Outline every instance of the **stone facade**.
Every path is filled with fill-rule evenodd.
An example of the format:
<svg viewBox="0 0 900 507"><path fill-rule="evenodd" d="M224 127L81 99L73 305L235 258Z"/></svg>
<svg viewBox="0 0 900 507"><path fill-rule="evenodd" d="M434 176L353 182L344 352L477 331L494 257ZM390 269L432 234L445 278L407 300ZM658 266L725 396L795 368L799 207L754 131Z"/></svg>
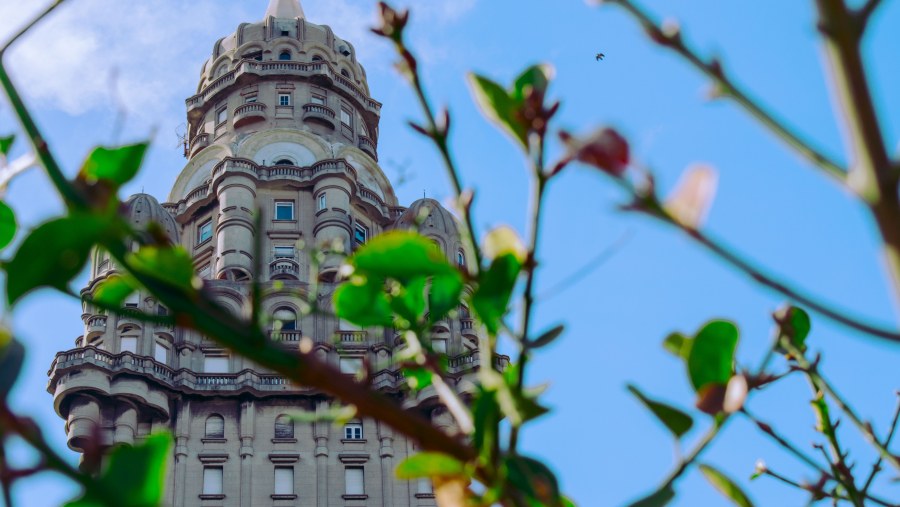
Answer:
<svg viewBox="0 0 900 507"><path fill-rule="evenodd" d="M430 388L413 394L391 359L398 340L391 329L360 329L325 315L303 315L302 300L317 279L318 298L326 308L335 287L339 258L329 257L316 267L305 254L304 245L340 244L348 251L390 228L414 228L433 239L453 262L465 265L466 257L453 216L433 200L424 199L402 208L376 160L380 103L370 98L364 70L351 43L337 37L329 27L308 22L296 0L272 0L263 22L241 24L233 34L217 41L203 69L196 96L187 99L189 138L185 155L189 160L164 204L142 193L127 200L127 216L139 230L154 222L193 255L198 276L219 302L238 313L244 312L253 278L263 283L272 336L289 352L308 336L318 354L350 376L366 363L373 386L444 427L453 424ZM51 365L49 387L57 413L66 420L69 447L81 452L90 439L101 438L104 445L135 443L158 429L172 432L176 443L167 477L166 504L174 506L434 506L430 485L395 480L393 466L415 451L413 444L374 420L351 420L346 426L294 421L289 414L324 412L333 404L327 395L289 381L233 355L194 331L142 322L130 317L129 310L163 314L168 311L146 292L131 295L121 312L109 315L86 304L82 318L86 329L72 350L59 353ZM449 355L450 380L461 393L470 392L479 361L477 329L464 307L435 327L433 347ZM100 282L118 271L115 261L96 251L85 295L91 295ZM257 240L262 244L263 259L254 259Z"/></svg>

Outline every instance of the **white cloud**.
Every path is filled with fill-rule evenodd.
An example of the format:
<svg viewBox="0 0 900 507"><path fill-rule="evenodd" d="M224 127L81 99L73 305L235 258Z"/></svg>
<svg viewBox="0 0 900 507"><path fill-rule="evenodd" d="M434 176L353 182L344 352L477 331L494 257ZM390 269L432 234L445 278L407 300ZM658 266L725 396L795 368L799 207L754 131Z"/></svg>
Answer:
<svg viewBox="0 0 900 507"><path fill-rule="evenodd" d="M72 115L115 109L113 85L127 107L128 115L153 124L170 123L183 115L183 100L195 90L202 62L207 58L215 40L232 32L240 22L260 20L267 1L177 0L79 0L63 4L48 19L19 41L9 56L8 65L28 100L36 107L59 110ZM369 29L375 22L375 2L371 0L304 1L309 21L330 25L337 35L354 43L363 65L385 67L394 57L385 45L372 44ZM446 26L461 18L475 6L477 0L430 0L422 2L406 2L414 11L418 32ZM18 0L0 0L0 37L6 38L49 2L22 2Z"/></svg>
<svg viewBox="0 0 900 507"><path fill-rule="evenodd" d="M199 60L217 38L214 13L218 2L201 0L186 4L169 0L158 0L147 2L125 2L113 0L81 0L64 4L18 43L11 52L8 65L27 97L37 107L56 109L75 115L98 109L114 109L111 91L114 84L126 104L130 114L147 119L157 119L171 112L173 106L179 106L182 92L194 88L199 72ZM23 9L18 1L4 0L0 4L0 19L5 19L3 36L29 19L38 9ZM206 39L210 42L197 49L196 40Z"/></svg>

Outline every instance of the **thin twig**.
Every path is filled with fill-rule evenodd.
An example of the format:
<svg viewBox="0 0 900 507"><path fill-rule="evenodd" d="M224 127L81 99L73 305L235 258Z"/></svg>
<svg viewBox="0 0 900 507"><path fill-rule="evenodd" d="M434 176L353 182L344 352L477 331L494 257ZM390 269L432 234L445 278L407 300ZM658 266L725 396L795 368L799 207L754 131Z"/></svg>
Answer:
<svg viewBox="0 0 900 507"><path fill-rule="evenodd" d="M538 264L537 253L540 237L545 192L548 181L544 171L545 157L545 140L543 134L533 134L532 139L532 175L533 185L532 192L528 256L526 262L526 281L522 296L523 304L521 315L521 323L518 335L520 339L520 352L517 364L517 377L516 392L521 392L524 388L526 367L529 359L529 352L526 343L529 338L530 328L533 317L535 298L534 292L536 275ZM509 448L511 452L515 452L518 445L519 425L513 425L510 431Z"/></svg>
<svg viewBox="0 0 900 507"><path fill-rule="evenodd" d="M549 288L545 290L536 296L536 301L543 302L552 298L573 286L587 277L592 272L605 264L605 262L621 250L624 245L631 239L633 231L629 230L623 234L611 245L605 248L579 268Z"/></svg>
<svg viewBox="0 0 900 507"><path fill-rule="evenodd" d="M847 315L843 312L815 299L811 296L778 280L761 269L756 267L725 246L698 230L681 224L657 205L652 207L636 207L632 209L643 212L681 230L730 265L743 272L758 283L784 295L798 303L835 322L857 331L893 342L900 342L900 332L890 330L872 325Z"/></svg>
<svg viewBox="0 0 900 507"><path fill-rule="evenodd" d="M757 426L760 430L771 438L783 448L817 471L824 475L831 477L831 474L824 469L817 461L803 452L774 430L772 426L760 420L750 413L745 406L741 409L741 413Z"/></svg>
<svg viewBox="0 0 900 507"><path fill-rule="evenodd" d="M0 83L8 97L15 113L32 144L34 151L54 185L67 202L79 208L84 208L88 205L84 197L72 186L68 182L59 165L50 151L45 139L41 134L33 118L25 105L23 100L12 82L5 65L4 61L7 50L23 35L63 3L64 0L57 0L47 8L6 42L0 50Z"/></svg>
<svg viewBox="0 0 900 507"><path fill-rule="evenodd" d="M863 33L871 17L878 7L882 5L882 0L869 0L857 11L857 15L859 23L859 28Z"/></svg>
<svg viewBox="0 0 900 507"><path fill-rule="evenodd" d="M806 140L764 108L746 92L739 87L723 70L720 62L716 60L705 61L698 52L686 45L680 32L667 30L655 21L631 0L606 0L607 2L621 6L640 22L653 40L677 53L714 81L721 95L731 98L746 110L761 123L780 137L790 146L839 183L844 184L847 176L846 170L837 163L815 148Z"/></svg>
<svg viewBox="0 0 900 507"><path fill-rule="evenodd" d="M883 443L884 448L888 448L896 431L898 424L900 421L900 400L899 400L891 423L889 432ZM874 464L870 473L861 490L865 494L882 468L883 457L880 455Z"/></svg>
<svg viewBox="0 0 900 507"><path fill-rule="evenodd" d="M859 430L863 436L879 453L885 460L898 470L900 470L900 460L890 452L882 442L876 436L870 424L864 422L841 396L835 390L825 378L819 373L817 364L810 363L802 353L789 342L783 340L782 344L788 351L809 379L811 383L824 393L829 396Z"/></svg>

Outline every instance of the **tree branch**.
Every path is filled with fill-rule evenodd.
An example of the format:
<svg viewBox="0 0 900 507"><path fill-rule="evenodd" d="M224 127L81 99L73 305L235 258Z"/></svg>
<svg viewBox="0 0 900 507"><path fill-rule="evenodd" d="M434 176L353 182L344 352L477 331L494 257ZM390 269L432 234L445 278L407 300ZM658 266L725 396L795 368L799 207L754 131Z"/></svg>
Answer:
<svg viewBox="0 0 900 507"><path fill-rule="evenodd" d="M777 135L796 151L807 159L833 179L842 184L846 184L847 172L842 166L812 146L809 142L764 108L725 73L719 61L714 59L706 60L684 42L679 30L668 30L655 21L632 0L606 0L606 2L619 5L639 21L652 40L663 46L676 52L695 67L714 81L718 94L732 99L766 127Z"/></svg>

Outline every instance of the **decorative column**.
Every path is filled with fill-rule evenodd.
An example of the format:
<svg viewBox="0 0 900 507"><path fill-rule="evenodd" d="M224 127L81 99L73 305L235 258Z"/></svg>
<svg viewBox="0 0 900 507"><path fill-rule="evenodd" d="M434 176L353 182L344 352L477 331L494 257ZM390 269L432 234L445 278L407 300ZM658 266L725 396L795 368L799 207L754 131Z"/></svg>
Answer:
<svg viewBox="0 0 900 507"><path fill-rule="evenodd" d="M393 442L394 441L392 428L380 422L377 423L380 448L382 488L383 507L394 507L394 484L393 459L394 455Z"/></svg>
<svg viewBox="0 0 900 507"><path fill-rule="evenodd" d="M119 402L115 408L115 427L113 440L114 444L124 444L133 445L137 426L137 411L135 407L129 403L125 402Z"/></svg>
<svg viewBox="0 0 900 507"><path fill-rule="evenodd" d="M328 507L328 458L329 454L328 447L328 436L331 423L318 420L313 423L314 436L316 445L315 452L316 465L317 469L316 476L316 486L317 507ZM327 400L321 400L316 403L316 411L320 415L328 410L329 404Z"/></svg>
<svg viewBox="0 0 900 507"><path fill-rule="evenodd" d="M253 451L253 440L255 432L255 405L253 401L242 401L240 408L240 421L241 445L240 449L241 465L241 507L252 507L252 481L253 469L252 465L254 452Z"/></svg>
<svg viewBox="0 0 900 507"><path fill-rule="evenodd" d="M176 401L176 409L175 462L175 488L173 505L176 507L183 507L186 503L186 483L188 448L187 446L190 433L191 411L191 404L190 400L184 400Z"/></svg>

